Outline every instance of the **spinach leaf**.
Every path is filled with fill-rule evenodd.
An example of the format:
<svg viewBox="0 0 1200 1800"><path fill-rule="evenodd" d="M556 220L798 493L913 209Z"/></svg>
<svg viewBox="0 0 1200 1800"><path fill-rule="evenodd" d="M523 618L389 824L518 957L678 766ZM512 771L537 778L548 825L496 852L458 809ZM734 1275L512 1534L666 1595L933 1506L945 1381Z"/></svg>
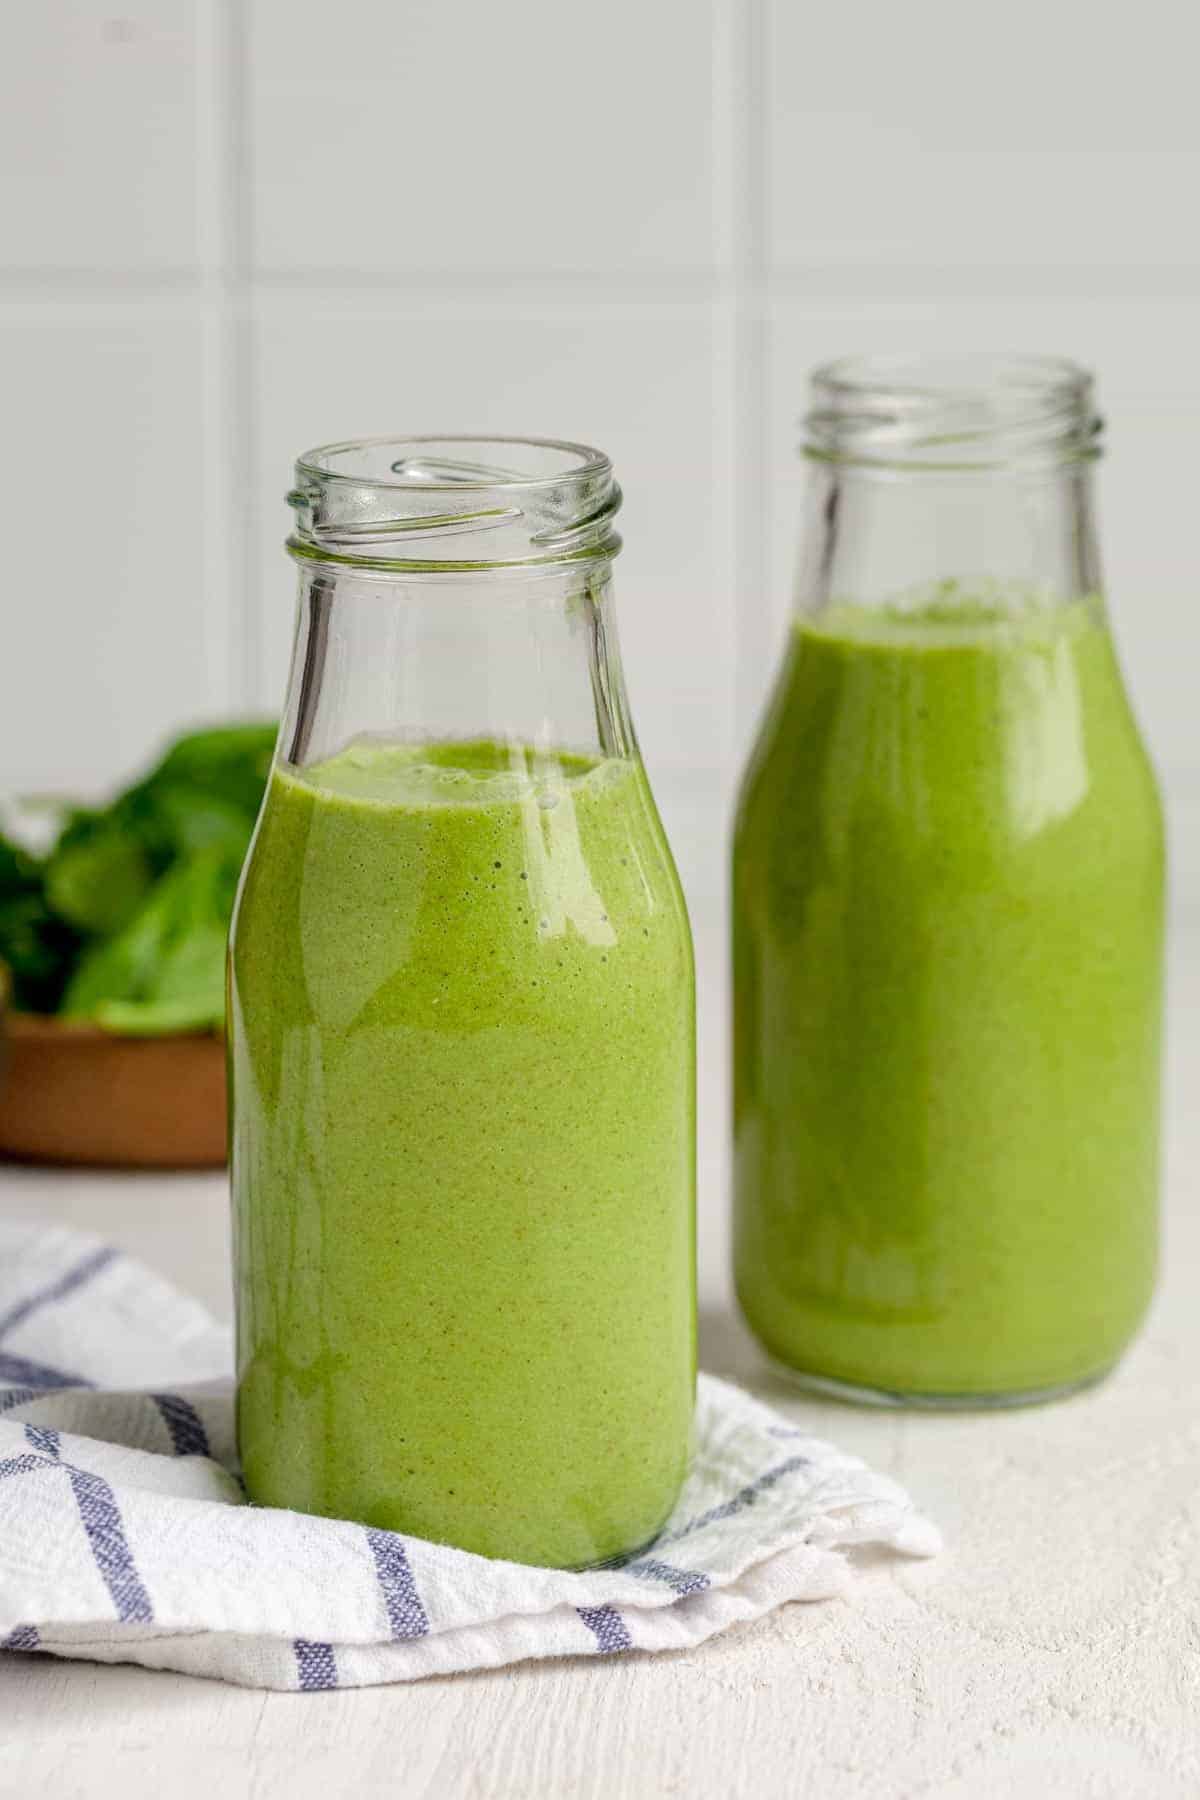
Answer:
<svg viewBox="0 0 1200 1800"><path fill-rule="evenodd" d="M63 816L56 844L42 860L0 835L0 957L12 970L14 1004L21 1009L95 1019L114 1030L143 1033L220 1027L223 1019L225 943L237 877L251 837L273 754L277 727L271 722L217 727L187 734L174 742L154 768L104 808L70 808Z"/></svg>
<svg viewBox="0 0 1200 1800"><path fill-rule="evenodd" d="M83 954L63 998L62 1010L65 1016L89 1017L118 1030L219 1028L224 1018L224 969L226 934L241 861L219 848L209 848L177 863L156 885L126 928ZM177 1024L165 1027L154 1018L168 1006Z"/></svg>
<svg viewBox="0 0 1200 1800"><path fill-rule="evenodd" d="M40 864L20 846L0 836L0 956L8 966L11 977L13 1006L24 1010L51 1011L57 1006L71 965L78 951L79 937L73 928L52 913L43 894Z"/></svg>
<svg viewBox="0 0 1200 1800"><path fill-rule="evenodd" d="M209 729L192 733L178 739L134 792L158 807L164 794L172 792L200 793L210 800L219 800L252 821L256 817L274 749L277 729L273 723L250 723Z"/></svg>
<svg viewBox="0 0 1200 1800"><path fill-rule="evenodd" d="M114 821L104 819L99 828L55 850L45 866L45 899L50 909L82 933L106 935L120 931L139 908L154 878L152 863L143 845Z"/></svg>

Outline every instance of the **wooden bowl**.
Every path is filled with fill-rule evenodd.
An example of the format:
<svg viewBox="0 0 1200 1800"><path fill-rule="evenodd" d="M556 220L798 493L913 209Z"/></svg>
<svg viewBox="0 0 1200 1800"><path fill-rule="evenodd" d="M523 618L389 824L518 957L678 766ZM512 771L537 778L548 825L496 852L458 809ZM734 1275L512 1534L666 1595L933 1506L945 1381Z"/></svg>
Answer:
<svg viewBox="0 0 1200 1800"><path fill-rule="evenodd" d="M212 1033L139 1038L111 1033L93 1025L11 1012L4 1020L0 1047L0 1156L39 1161L115 1167L202 1168L221 1166L227 1157L224 1040Z"/></svg>

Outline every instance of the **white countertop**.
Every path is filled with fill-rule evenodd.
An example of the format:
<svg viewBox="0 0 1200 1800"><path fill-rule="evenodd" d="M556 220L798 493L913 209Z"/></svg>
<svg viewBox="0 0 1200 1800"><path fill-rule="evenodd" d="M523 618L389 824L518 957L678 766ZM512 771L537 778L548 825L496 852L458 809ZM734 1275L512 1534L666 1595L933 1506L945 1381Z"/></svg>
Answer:
<svg viewBox="0 0 1200 1800"><path fill-rule="evenodd" d="M928 1565L874 1560L849 1601L793 1606L687 1653L545 1664L395 1687L308 1696L255 1693L167 1674L11 1655L0 1656L0 1794L25 1800L157 1796L170 1800L330 1800L372 1794L493 1800L781 1797L1098 1800L1200 1793L1200 1224L1193 1173L1199 1159L1200 935L1177 936L1173 963L1166 1268L1151 1323L1119 1372L1100 1390L1054 1407L980 1417L877 1414L789 1397L776 1389L727 1305L720 995L703 995L701 1184L702 1363L767 1394L806 1425L898 1476L947 1533L949 1550ZM108 1235L223 1311L228 1277L223 1178L111 1176L0 1169L0 1216L40 1213Z"/></svg>

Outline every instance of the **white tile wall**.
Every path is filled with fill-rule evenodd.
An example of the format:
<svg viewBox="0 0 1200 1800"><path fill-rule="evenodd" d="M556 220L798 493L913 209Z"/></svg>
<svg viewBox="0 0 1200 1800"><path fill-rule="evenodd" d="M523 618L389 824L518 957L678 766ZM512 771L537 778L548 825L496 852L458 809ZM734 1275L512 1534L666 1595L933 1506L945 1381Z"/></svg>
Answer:
<svg viewBox="0 0 1200 1800"><path fill-rule="evenodd" d="M205 580L211 571L204 553L205 447L202 437L205 367L202 324L187 308L165 313L155 305L62 303L0 307L0 391L5 396L0 468L4 640L0 655L0 782L9 790L44 788L87 794L143 761L156 741L187 718L219 712L229 705L224 603Z"/></svg>
<svg viewBox="0 0 1200 1800"><path fill-rule="evenodd" d="M256 266L263 271L379 272L406 281L468 274L485 279L568 273L601 280L667 272L705 273L713 263L711 22L705 0L611 0L591 11L550 0L500 6L479 0L338 0L258 0L251 9L249 75Z"/></svg>
<svg viewBox="0 0 1200 1800"><path fill-rule="evenodd" d="M1137 6L1100 6L1089 0L1006 0L1004 5L964 5L961 0L847 0L814 13L794 0L768 0L771 254L780 268L955 269L982 264L1000 283L1035 266L1070 276L1089 266L1117 272L1119 280L1141 264L1196 268L1200 255L1193 222L1200 164L1194 88L1196 13L1188 0L1141 0Z"/></svg>
<svg viewBox="0 0 1200 1800"><path fill-rule="evenodd" d="M198 7L189 0L127 0L118 8L99 0L41 0L40 4L5 7L0 87L0 265L7 271L54 271L64 275L181 274L198 264L197 108Z"/></svg>
<svg viewBox="0 0 1200 1800"><path fill-rule="evenodd" d="M1067 350L1097 365L1112 433L1102 512L1113 601L1132 683L1173 799L1179 891L1200 905L1200 748L1192 720L1200 637L1200 534L1192 529L1200 454L1200 114L1193 92L1200 28L1184 0L1145 0L1137 9L1019 0L989 11L940 0L805 8L784 0L610 0L604 9L441 0L44 0L6 15L0 89L0 368L6 428L0 464L6 575L0 677L0 785L102 785L131 770L176 721L277 701L290 625L292 574L282 550L291 457L322 438L370 431L475 428L591 437L613 452L628 498L620 579L624 647L639 726L696 909L720 910L723 815L784 622L801 475L793 447L810 363L843 350L955 343Z"/></svg>

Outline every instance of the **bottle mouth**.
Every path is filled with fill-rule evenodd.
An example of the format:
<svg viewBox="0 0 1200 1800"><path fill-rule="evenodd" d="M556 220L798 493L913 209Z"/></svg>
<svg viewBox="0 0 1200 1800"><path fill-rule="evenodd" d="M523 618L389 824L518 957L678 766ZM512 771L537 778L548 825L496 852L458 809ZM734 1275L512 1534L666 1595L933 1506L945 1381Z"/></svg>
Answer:
<svg viewBox="0 0 1200 1800"><path fill-rule="evenodd" d="M623 499L607 455L586 445L541 438L419 435L352 440L321 446L302 454L295 466L295 486L287 497L297 519L287 547L297 557L379 570L433 572L543 567L612 558L622 546L612 524Z"/></svg>
<svg viewBox="0 0 1200 1800"><path fill-rule="evenodd" d="M814 404L805 421L804 453L815 460L898 472L916 470L958 471L1024 469L1093 460L1101 454L1102 421L1095 411L1093 378L1087 370L1065 357L993 353L937 354L901 353L844 358L817 368L812 378Z"/></svg>

